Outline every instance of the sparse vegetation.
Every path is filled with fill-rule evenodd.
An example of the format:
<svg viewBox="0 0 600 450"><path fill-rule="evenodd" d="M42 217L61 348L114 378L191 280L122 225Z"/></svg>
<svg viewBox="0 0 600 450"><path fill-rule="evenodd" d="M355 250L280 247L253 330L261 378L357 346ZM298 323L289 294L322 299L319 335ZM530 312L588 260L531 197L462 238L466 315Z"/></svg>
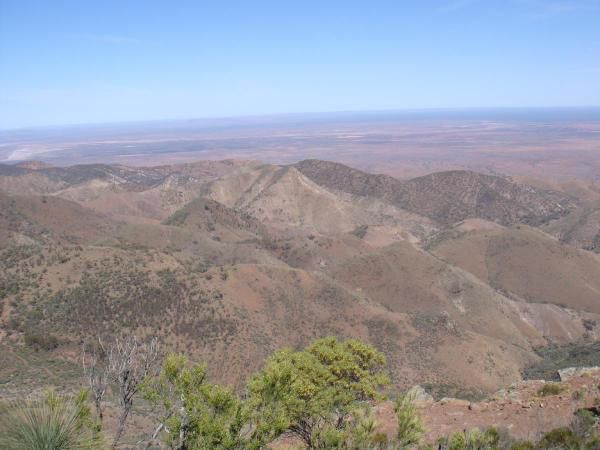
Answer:
<svg viewBox="0 0 600 450"><path fill-rule="evenodd" d="M310 183L295 168L266 167L245 169L249 184L255 175L261 181L240 192L239 179L224 177L206 184L204 168L198 176L171 172L167 166L155 169L100 166L57 169L49 172L61 185L59 192L43 184L41 195L0 193L0 305L2 309L0 387L3 398L17 398L50 385L67 392L80 383L82 371L75 363L79 348L86 343L87 359L83 374L94 410L93 423L105 433L106 443L135 445L125 430L139 410L148 419L149 400L160 417L153 432L155 440L176 448L257 448L280 436L293 436L313 448L393 449L421 445L424 428L411 397L400 396L394 406L399 433L381 432L371 407L384 397L387 369L394 384L406 387L417 381L435 398L452 397L476 401L488 394L482 390L517 378L515 370L524 360L536 360L530 346L537 332L521 333L521 321L502 298L520 294L504 284L491 257L507 249L547 244L547 240L529 240L530 227L495 228L489 221L539 223L553 217L559 194L525 191L511 181L463 171L424 177L410 183L415 189L410 197L402 190L405 182L318 162L298 163L298 167L327 172ZM598 343L592 342L598 327L590 306L570 311L565 329L582 331L581 341L568 347L537 349L543 359L530 373L538 379L569 365L600 365ZM469 268L432 254L454 241L460 251L475 236L481 240L489 279L480 282L464 273ZM142 340L157 334L169 353L158 376L141 362L133 363L136 345L111 347L136 335ZM567 383L560 391L548 383L534 399L542 413L559 400L582 408L598 393ZM443 444L455 448L511 448L491 430L469 430L448 436ZM584 446L592 442L596 417L589 411L579 413L570 429ZM119 198L117 212L94 187L94 179L109 183L119 178L118 189L105 189ZM292 205L289 198L303 198L278 181L297 180L316 205ZM342 215L337 214L339 184L345 189L374 189L373 201L355 201L360 192L343 195ZM445 200L439 209L424 196L429 188L461 200L455 209ZM578 294L550 300L559 315ZM413 201L427 201L421 210L415 204L410 218L396 206ZM579 260L581 255L553 241L552 251ZM107 345L101 352L88 342L92 334ZM216 183L232 208L203 196L219 198ZM482 204L467 204L474 185ZM595 266L584 275L595 290ZM543 206L536 212L519 208L532 203ZM111 430L101 426L108 407ZM323 194L321 187L330 183L336 188ZM371 344L340 339L355 336ZM445 223L466 215L464 223ZM59 198L66 192L78 202ZM23 192L36 192L37 186L29 186ZM337 336L307 344L325 335ZM86 182L85 191L72 183ZM534 295L521 297L538 304ZM47 172L35 174L41 181Z"/></svg>
<svg viewBox="0 0 600 450"><path fill-rule="evenodd" d="M28 332L26 332L24 338L25 344L29 347L37 351L41 350L50 351L56 349L58 346L58 340L56 336L49 334L43 334Z"/></svg>
<svg viewBox="0 0 600 450"><path fill-rule="evenodd" d="M182 209L177 211L168 218L166 219L164 223L165 225L180 226L184 224L189 214L188 210Z"/></svg>
<svg viewBox="0 0 600 450"><path fill-rule="evenodd" d="M360 239L362 239L366 236L368 229L368 225L361 225L357 227L352 231L352 234Z"/></svg>
<svg viewBox="0 0 600 450"><path fill-rule="evenodd" d="M537 392L538 395L542 397L557 395L561 394L564 390L564 387L559 383L545 383Z"/></svg>
<svg viewBox="0 0 600 450"><path fill-rule="evenodd" d="M559 346L555 345L537 349L536 351L541 358L539 362L522 370L525 379L541 379L559 381L558 370L567 367L587 367L600 366L600 342L578 342Z"/></svg>
<svg viewBox="0 0 600 450"><path fill-rule="evenodd" d="M573 431L568 428L558 428L545 434L536 446L537 449L542 450L569 449L576 449L580 448L582 444L581 440Z"/></svg>

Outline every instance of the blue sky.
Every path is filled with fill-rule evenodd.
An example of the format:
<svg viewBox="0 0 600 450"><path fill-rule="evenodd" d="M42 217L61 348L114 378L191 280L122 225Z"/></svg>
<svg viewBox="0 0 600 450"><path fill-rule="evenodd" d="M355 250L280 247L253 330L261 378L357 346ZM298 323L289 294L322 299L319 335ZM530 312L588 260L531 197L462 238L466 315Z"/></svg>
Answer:
<svg viewBox="0 0 600 450"><path fill-rule="evenodd" d="M548 0L282 1L87 1L54 1L0 0L0 129L44 125L325 111L421 108L551 106L600 106L600 0Z"/></svg>

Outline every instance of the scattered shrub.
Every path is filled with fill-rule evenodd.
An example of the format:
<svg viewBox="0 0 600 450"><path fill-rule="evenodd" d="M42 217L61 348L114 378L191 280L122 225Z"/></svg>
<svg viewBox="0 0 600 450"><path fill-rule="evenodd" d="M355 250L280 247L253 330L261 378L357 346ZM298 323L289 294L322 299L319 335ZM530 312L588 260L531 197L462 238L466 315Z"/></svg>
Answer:
<svg viewBox="0 0 600 450"><path fill-rule="evenodd" d="M594 434L594 429L596 422L596 418L594 414L590 411L585 409L579 409L576 413L574 418L570 426L570 428L576 435L582 439L587 439L591 438Z"/></svg>
<svg viewBox="0 0 600 450"><path fill-rule="evenodd" d="M564 388L561 384L557 383L545 383L537 392L538 395L542 397L548 396L557 395L563 392Z"/></svg>
<svg viewBox="0 0 600 450"><path fill-rule="evenodd" d="M53 335L49 334L29 333L25 333L24 339L26 345L32 348L37 351L43 350L46 351L50 351L56 349L58 346L58 339Z"/></svg>
<svg viewBox="0 0 600 450"><path fill-rule="evenodd" d="M534 444L528 441L521 441L514 444L510 447L510 450L535 450L535 448Z"/></svg>
<svg viewBox="0 0 600 450"><path fill-rule="evenodd" d="M571 449L579 449L581 445L581 440L571 429L564 427L562 428L558 428L545 434L539 442L537 446L538 450Z"/></svg>

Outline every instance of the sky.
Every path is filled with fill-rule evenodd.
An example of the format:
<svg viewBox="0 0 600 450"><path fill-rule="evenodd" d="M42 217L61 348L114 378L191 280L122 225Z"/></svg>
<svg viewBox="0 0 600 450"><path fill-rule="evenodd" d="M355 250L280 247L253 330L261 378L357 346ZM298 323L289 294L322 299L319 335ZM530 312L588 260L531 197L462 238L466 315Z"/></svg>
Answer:
<svg viewBox="0 0 600 450"><path fill-rule="evenodd" d="M351 0L205 1L153 1L103 0L55 1L0 0L0 129L69 124L257 115L282 113L436 108L600 106L600 0L475 0L355 1Z"/></svg>

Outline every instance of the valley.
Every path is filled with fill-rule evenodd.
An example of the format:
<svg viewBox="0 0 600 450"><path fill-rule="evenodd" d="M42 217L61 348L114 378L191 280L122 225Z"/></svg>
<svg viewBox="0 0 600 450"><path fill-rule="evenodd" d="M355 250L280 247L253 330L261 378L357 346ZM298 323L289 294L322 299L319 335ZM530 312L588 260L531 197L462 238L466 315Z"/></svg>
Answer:
<svg viewBox="0 0 600 450"><path fill-rule="evenodd" d="M76 363L79 345L95 336L158 335L167 350L184 352L208 364L209 374L236 388L274 351L282 347L300 348L319 337L330 335L367 341L386 354L393 383L402 390L420 382L433 386L466 386L482 395L520 380L522 371L541 360L537 349L552 345L596 343L600 334L600 255L581 242L567 242L561 223L573 223L589 208L589 199L569 191L535 187L504 177L463 170L439 172L407 180L364 172L339 163L308 159L288 166L240 160L226 160L146 167L101 164L53 167L42 164L0 165L0 230L2 318L0 340L8 348L32 347L68 364ZM7 378L2 384L3 395L17 395L19 388Z"/></svg>

